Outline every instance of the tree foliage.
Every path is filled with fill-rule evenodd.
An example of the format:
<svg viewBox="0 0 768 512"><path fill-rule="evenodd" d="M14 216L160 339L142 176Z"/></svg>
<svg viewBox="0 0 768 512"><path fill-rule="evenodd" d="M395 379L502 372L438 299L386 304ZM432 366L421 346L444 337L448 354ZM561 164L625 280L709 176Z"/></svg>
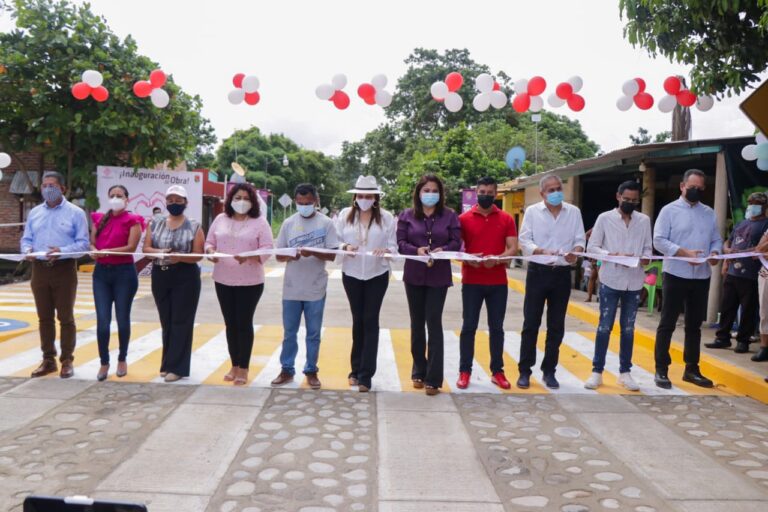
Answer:
<svg viewBox="0 0 768 512"><path fill-rule="evenodd" d="M643 127L639 127L638 130L637 135L630 134L629 137L633 145L639 145L652 143L662 143L670 140L672 135L671 131L665 131L658 133L654 136L651 136L649 131Z"/></svg>

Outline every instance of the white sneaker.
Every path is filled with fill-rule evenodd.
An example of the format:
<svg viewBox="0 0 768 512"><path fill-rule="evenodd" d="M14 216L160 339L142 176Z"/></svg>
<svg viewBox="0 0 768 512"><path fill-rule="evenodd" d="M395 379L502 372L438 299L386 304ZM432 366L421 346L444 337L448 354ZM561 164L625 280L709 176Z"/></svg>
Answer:
<svg viewBox="0 0 768 512"><path fill-rule="evenodd" d="M623 387L630 391L639 391L640 389L639 385L638 385L629 372L625 372L620 374L618 381Z"/></svg>
<svg viewBox="0 0 768 512"><path fill-rule="evenodd" d="M593 372L587 381L585 382L584 387L587 389L596 390L602 383L602 374L600 373Z"/></svg>

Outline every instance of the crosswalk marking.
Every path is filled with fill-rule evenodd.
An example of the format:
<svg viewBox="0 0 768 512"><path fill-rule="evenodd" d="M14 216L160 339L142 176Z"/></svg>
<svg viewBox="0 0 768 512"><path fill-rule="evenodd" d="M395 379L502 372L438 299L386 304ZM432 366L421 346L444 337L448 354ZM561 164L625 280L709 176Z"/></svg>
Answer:
<svg viewBox="0 0 768 512"><path fill-rule="evenodd" d="M475 360L473 360L473 367L469 387L465 390L458 389L453 380L459 375L459 360L460 356L459 345L459 337L454 331L445 331L444 336L444 342L445 358L444 362L445 376L451 391L459 393L471 392L500 393L500 389L491 383L490 377L483 367Z"/></svg>
<svg viewBox="0 0 768 512"><path fill-rule="evenodd" d="M98 351L98 343L92 343L84 344L78 339L77 346L75 352L75 360L77 363L77 371L83 373L83 378L95 378L101 364ZM119 341L117 331L117 324L113 322L111 328L110 347L114 347L110 352L110 380L115 379L115 374L119 350ZM140 338L152 331L160 327L158 323L143 323L131 322L131 336L135 338Z"/></svg>
<svg viewBox="0 0 768 512"><path fill-rule="evenodd" d="M282 368L280 361L280 356L282 344L278 344L275 348L269 360L257 377L252 381L251 386L258 387L270 387L270 383L281 372ZM303 380L303 376L302 372L306 359L306 347L305 342L306 330L302 324L299 329L297 335L297 342L298 348L297 355L295 359L295 368L296 374L293 382L285 385L286 388L298 388Z"/></svg>

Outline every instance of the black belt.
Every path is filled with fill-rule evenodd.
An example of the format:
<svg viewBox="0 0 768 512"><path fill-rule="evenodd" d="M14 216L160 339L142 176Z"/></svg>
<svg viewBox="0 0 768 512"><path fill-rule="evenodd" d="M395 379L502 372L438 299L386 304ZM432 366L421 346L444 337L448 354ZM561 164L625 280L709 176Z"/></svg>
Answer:
<svg viewBox="0 0 768 512"><path fill-rule="evenodd" d="M559 271L563 271L567 270L570 271L572 267L569 265L545 265L533 262L529 262L529 269L533 270L552 271L550 272Z"/></svg>

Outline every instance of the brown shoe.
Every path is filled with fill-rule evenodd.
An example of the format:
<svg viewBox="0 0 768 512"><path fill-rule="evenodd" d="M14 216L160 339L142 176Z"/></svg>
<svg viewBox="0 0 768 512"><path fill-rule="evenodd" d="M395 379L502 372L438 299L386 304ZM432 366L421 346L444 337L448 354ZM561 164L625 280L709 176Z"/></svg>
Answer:
<svg viewBox="0 0 768 512"><path fill-rule="evenodd" d="M350 386L357 386L359 383L358 379L355 377L352 376L348 377L348 382Z"/></svg>
<svg viewBox="0 0 768 512"><path fill-rule="evenodd" d="M424 381L421 379L412 379L413 387L416 389L423 389L425 385L424 386Z"/></svg>
<svg viewBox="0 0 768 512"><path fill-rule="evenodd" d="M66 360L61 362L60 378L64 379L74 377L74 370L72 360Z"/></svg>
<svg viewBox="0 0 768 512"><path fill-rule="evenodd" d="M282 386L288 383L293 382L294 378L293 374L284 371L280 371L282 372L271 382L271 386L276 387Z"/></svg>
<svg viewBox="0 0 768 512"><path fill-rule="evenodd" d="M316 390L321 388L321 383L317 376L316 372L305 373L307 383L311 389L315 389Z"/></svg>
<svg viewBox="0 0 768 512"><path fill-rule="evenodd" d="M58 370L57 364L55 360L51 359L44 359L41 363L38 368L34 370L31 374L32 378L42 377L49 374L57 372Z"/></svg>
<svg viewBox="0 0 768 512"><path fill-rule="evenodd" d="M370 387L360 384L358 387L358 391L362 393L366 393L370 391Z"/></svg>
<svg viewBox="0 0 768 512"><path fill-rule="evenodd" d="M440 393L440 389L436 387L427 385L425 391L426 395L430 396L434 396L439 394Z"/></svg>

